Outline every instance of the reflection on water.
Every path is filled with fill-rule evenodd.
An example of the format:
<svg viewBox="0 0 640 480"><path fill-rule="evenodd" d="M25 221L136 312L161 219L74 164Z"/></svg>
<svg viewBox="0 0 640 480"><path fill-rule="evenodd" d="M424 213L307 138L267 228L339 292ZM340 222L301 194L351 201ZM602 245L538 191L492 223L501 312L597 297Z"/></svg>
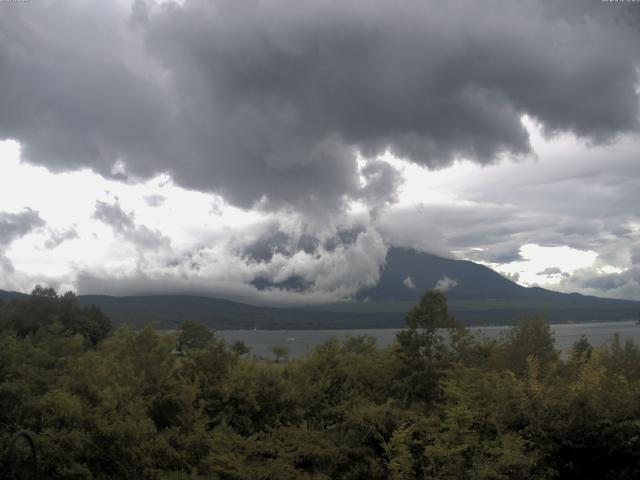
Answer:
<svg viewBox="0 0 640 480"><path fill-rule="evenodd" d="M284 346L288 348L290 357L301 355L332 337L343 339L348 335L355 336L369 335L376 338L378 345L384 346L394 342L397 329L355 329L351 330L233 330L218 331L218 334L229 341L242 340L250 347L253 355L268 357L273 357L271 350L274 346ZM624 322L612 322L550 325L556 341L556 349L565 350L583 335L587 338L592 345L599 346L613 338L614 333L618 333L623 342L628 339L632 339L640 345L640 326L631 320ZM497 327L488 327L470 328L472 332L481 334L491 338L496 338L509 327Z"/></svg>

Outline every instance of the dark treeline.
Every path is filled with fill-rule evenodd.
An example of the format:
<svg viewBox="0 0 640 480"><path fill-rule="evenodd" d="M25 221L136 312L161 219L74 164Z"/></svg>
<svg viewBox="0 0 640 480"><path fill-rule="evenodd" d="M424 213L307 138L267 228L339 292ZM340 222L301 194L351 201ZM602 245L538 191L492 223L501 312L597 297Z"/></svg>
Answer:
<svg viewBox="0 0 640 480"><path fill-rule="evenodd" d="M631 342L621 344L617 338L596 350L583 338L566 356L558 356L549 328L541 319L525 319L495 342L472 336L449 316L443 294L429 291L407 316L407 325L391 347L379 348L372 337L353 337L341 342L330 340L305 357L288 360L284 350L271 360L253 358L244 344L228 344L204 327L187 321L175 334L148 327L136 330L125 326L111 332L109 320L96 308L79 306L72 293L58 297L52 290L37 288L29 298L0 304L0 453L5 451L12 433L23 428L34 434L40 455L41 479L340 479L640 479L640 350ZM1 456L0 477L8 470L7 457Z"/></svg>

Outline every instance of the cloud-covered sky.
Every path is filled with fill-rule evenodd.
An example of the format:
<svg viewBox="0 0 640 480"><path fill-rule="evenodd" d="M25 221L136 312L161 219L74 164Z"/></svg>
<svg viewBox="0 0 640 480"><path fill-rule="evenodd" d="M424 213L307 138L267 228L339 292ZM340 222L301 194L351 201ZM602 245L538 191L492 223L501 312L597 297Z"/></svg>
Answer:
<svg viewBox="0 0 640 480"><path fill-rule="evenodd" d="M342 1L226 0L143 1L45 0L0 5L0 288L28 290L38 281L84 293L136 293L191 292L268 303L343 299L376 282L388 248L398 246L482 262L520 283L615 297L640 299L640 169L639 162L640 5L630 2L529 0L525 2L456 0L452 2L351 0ZM281 288L257 289L261 280Z"/></svg>

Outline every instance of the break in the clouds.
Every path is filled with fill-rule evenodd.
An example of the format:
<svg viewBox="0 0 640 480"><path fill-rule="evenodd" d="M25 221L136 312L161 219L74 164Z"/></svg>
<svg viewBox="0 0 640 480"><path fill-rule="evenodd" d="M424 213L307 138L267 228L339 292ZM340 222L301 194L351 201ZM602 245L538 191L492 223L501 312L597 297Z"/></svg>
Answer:
<svg viewBox="0 0 640 480"><path fill-rule="evenodd" d="M342 208L349 199L380 205L393 200L399 176L387 166L371 162L358 169L358 153L369 159L385 151L430 168L443 168L459 157L485 164L533 153L529 136L520 119L524 113L539 122L547 135L568 131L591 142L603 142L636 129L638 121L637 75L638 37L631 4L613 7L599 2L567 2L560 8L555 1L508 2L503 0L446 2L350 0L341 2L314 0L294 4L284 0L151 2L122 3L81 0L72 2L48 1L2 7L0 61L3 74L0 98L0 136L19 140L26 160L59 171L86 167L117 178L147 178L166 172L182 187L220 193L228 202L243 207L292 208L309 213ZM372 180L362 186L361 175Z"/></svg>

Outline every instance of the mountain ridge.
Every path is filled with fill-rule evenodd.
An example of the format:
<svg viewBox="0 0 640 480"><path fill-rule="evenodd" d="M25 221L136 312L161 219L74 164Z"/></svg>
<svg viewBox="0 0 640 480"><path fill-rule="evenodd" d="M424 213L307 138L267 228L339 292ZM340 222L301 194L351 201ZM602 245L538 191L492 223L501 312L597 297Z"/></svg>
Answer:
<svg viewBox="0 0 640 480"><path fill-rule="evenodd" d="M127 323L138 325L150 322L156 322L167 328L175 328L184 320L195 320L219 329L236 329L391 328L403 326L406 313L425 291L431 289L440 281L448 278L453 287L445 291L452 314L468 325L511 324L524 315L544 315L548 321L556 323L625 320L639 318L640 302L620 299L610 299L573 293L564 293L537 287L522 287L487 267L470 261L449 259L413 250L393 248L389 251L378 282L375 286L362 289L352 301L310 306L284 307L259 306L215 297L192 295L148 295L119 297L104 295L79 295L78 300L82 305L94 304L101 308L116 324ZM0 299L24 298L28 294L0 291Z"/></svg>

